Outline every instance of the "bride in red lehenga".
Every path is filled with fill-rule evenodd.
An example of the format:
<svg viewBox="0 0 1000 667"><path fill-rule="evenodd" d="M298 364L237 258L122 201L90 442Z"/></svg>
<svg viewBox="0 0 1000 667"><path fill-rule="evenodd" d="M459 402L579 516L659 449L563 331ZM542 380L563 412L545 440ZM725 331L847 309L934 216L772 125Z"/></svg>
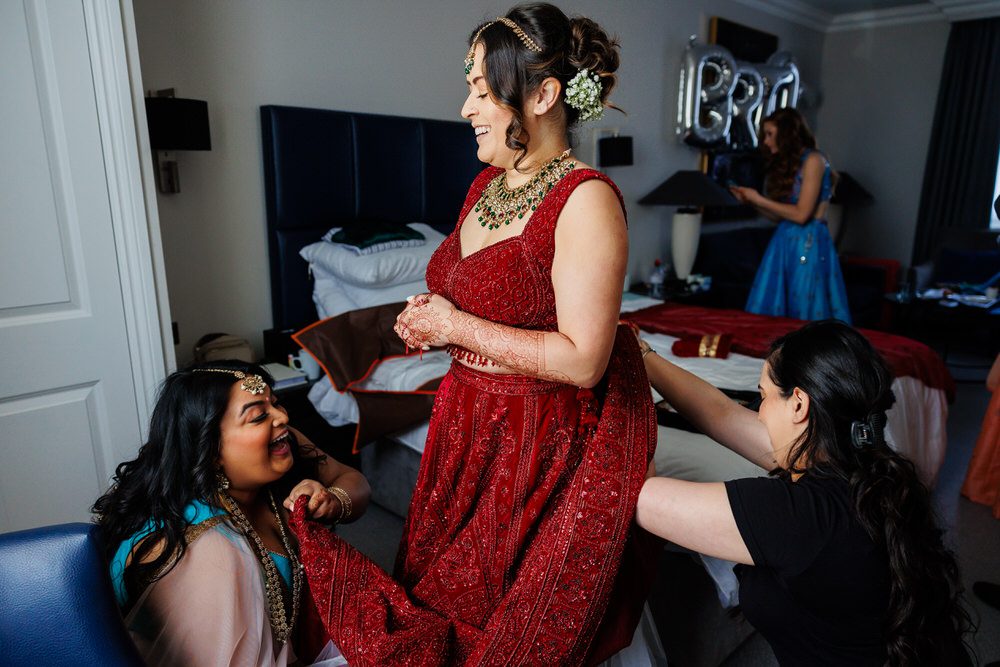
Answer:
<svg viewBox="0 0 1000 667"><path fill-rule="evenodd" d="M412 297L395 330L413 348L446 347L455 359L437 393L426 446L393 579L336 536L296 514L293 520L312 595L328 632L352 665L571 665L599 663L631 643L656 558L649 536L633 526L636 500L655 447L656 428L648 384L635 336L617 323L628 245L621 194L611 180L570 156L568 128L602 113L618 67L617 43L589 18L568 18L551 4L521 5L474 31L465 65L469 93L461 111L477 137L479 159L491 165L472 184L456 228L435 253L426 273L430 294Z"/></svg>

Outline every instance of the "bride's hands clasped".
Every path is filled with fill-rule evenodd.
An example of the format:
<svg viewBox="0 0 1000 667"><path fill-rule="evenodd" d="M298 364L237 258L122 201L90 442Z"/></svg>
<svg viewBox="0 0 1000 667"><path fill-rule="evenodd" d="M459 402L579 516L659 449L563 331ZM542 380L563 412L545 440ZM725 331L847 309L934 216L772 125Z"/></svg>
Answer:
<svg viewBox="0 0 1000 667"><path fill-rule="evenodd" d="M407 305L397 318L394 330L409 348L428 350L432 347L440 347L449 344L449 335L454 329L452 318L456 311L455 306L445 298L435 294L419 294L407 298Z"/></svg>

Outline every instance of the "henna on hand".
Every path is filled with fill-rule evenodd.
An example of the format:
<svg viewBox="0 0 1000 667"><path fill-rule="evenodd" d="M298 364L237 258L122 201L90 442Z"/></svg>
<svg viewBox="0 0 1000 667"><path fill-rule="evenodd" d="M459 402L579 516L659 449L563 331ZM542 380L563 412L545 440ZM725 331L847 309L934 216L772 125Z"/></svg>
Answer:
<svg viewBox="0 0 1000 667"><path fill-rule="evenodd" d="M561 333L519 329L480 318L457 309L453 304L439 295L427 294L407 298L408 305L398 317L395 330L409 347L417 349L455 344L488 359L495 364L515 372L564 383L572 383L570 376L564 372L548 366L546 362L546 341Z"/></svg>
<svg viewBox="0 0 1000 667"><path fill-rule="evenodd" d="M449 334L454 328L454 323L450 321L453 314L459 312L451 303L442 297L431 294L424 298L412 297L407 307L397 319L397 333L401 334L405 341L409 339L416 343L415 347L439 347L449 343Z"/></svg>
<svg viewBox="0 0 1000 667"><path fill-rule="evenodd" d="M482 319L457 310L453 316L454 329L450 336L451 342L489 359L498 365L513 371L540 378L560 382L571 383L571 379L567 374L556 369L547 367L545 351L547 338L562 334L530 330L523 330Z"/></svg>

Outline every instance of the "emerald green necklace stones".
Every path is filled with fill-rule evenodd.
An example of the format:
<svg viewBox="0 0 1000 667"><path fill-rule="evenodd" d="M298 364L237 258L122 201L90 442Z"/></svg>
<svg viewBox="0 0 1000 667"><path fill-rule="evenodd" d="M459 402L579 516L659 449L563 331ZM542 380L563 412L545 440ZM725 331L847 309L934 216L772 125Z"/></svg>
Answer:
<svg viewBox="0 0 1000 667"><path fill-rule="evenodd" d="M505 173L501 173L487 185L474 209L482 226L492 230L508 225L515 219L522 219L530 211L534 211L547 193L565 176L576 167L576 163L567 160L571 150L568 149L547 162L527 183L512 189L507 186Z"/></svg>

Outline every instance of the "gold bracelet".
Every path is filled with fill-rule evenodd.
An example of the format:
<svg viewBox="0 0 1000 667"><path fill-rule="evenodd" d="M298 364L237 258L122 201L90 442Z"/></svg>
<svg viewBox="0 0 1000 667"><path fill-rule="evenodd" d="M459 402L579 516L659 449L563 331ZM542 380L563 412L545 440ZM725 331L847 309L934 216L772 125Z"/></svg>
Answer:
<svg viewBox="0 0 1000 667"><path fill-rule="evenodd" d="M338 486L330 486L325 489L339 499L341 506L341 510L340 515L336 518L336 523L344 521L350 518L352 514L352 500L346 490Z"/></svg>
<svg viewBox="0 0 1000 667"><path fill-rule="evenodd" d="M655 353L655 349L654 351L653 348L649 347L646 350L642 351L641 356L642 359L644 359L646 355L652 352Z"/></svg>

